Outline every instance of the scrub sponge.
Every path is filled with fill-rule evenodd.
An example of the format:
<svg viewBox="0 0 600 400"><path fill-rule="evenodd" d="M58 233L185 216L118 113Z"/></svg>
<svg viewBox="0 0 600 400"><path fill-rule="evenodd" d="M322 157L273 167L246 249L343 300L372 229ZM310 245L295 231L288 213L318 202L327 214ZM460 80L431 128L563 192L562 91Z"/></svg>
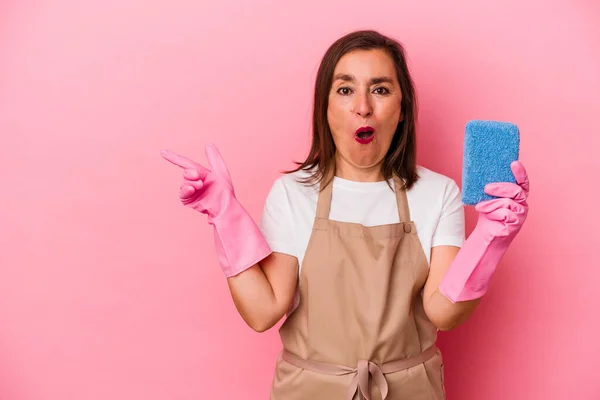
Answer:
<svg viewBox="0 0 600 400"><path fill-rule="evenodd" d="M507 122L480 120L471 120L466 124L464 142L462 181L462 202L466 205L474 205L479 202L496 198L483 192L485 185L495 182L506 182L517 183L511 170L510 166L513 161L518 160L519 155L520 135L518 127L514 124Z"/></svg>

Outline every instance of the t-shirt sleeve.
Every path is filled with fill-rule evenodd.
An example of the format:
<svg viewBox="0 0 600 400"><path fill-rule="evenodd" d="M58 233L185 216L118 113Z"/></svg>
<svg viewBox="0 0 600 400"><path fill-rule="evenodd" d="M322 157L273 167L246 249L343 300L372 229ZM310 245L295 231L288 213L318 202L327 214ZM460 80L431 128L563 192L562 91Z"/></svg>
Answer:
<svg viewBox="0 0 600 400"><path fill-rule="evenodd" d="M293 216L291 210L290 199L284 183L281 179L277 179L274 183L267 197L259 224L259 228L264 236L272 251L291 255L297 257L295 246L293 223Z"/></svg>
<svg viewBox="0 0 600 400"><path fill-rule="evenodd" d="M461 193L459 188L455 181L451 180L446 186L444 193L442 208L438 222L432 238L432 247L444 245L449 245L461 247L465 239L465 228L464 209L461 198Z"/></svg>

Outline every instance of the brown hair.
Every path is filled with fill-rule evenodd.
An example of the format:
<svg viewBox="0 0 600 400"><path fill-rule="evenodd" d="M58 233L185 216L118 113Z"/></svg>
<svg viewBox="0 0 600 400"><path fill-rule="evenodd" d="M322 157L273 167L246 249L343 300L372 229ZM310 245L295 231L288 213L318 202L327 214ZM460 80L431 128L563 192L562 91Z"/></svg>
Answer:
<svg viewBox="0 0 600 400"><path fill-rule="evenodd" d="M408 70L403 46L397 41L374 30L363 30L350 33L340 38L332 44L323 57L318 71L314 89L314 100L312 122L312 142L309 154L304 162L296 162L297 168L286 173L316 168L309 177L302 182L312 184L321 183L328 184L335 174L335 146L327 119L328 99L332 84L334 71L338 62L346 53L356 50L365 50L380 49L386 51L394 62L402 95L401 110L402 119L398 124L389 149L382 163L382 174L387 181L395 174L403 180L405 189L411 188L418 179L416 160L416 129L415 124L417 112L417 101L412 79Z"/></svg>

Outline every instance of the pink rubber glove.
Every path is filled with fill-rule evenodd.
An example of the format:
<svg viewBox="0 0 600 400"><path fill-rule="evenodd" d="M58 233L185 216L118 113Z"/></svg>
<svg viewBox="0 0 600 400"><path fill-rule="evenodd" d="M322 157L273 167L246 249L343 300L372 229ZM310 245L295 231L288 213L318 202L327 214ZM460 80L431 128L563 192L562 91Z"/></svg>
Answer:
<svg viewBox="0 0 600 400"><path fill-rule="evenodd" d="M230 277L236 275L262 260L272 252L257 225L236 198L230 174L217 148L210 143L205 150L210 169L204 167L196 162L167 150L163 150L161 154L166 160L184 169L184 182L181 186L179 195L182 203L187 206L208 216L208 223L213 226L215 245L220 265L226 277Z"/></svg>
<svg viewBox="0 0 600 400"><path fill-rule="evenodd" d="M480 214L475 228L464 244L451 264L439 287L439 291L452 302L467 301L482 297L487 291L490 280L499 262L513 240L521 229L528 213L527 198L529 194L529 183L527 174L524 167L518 160L511 164L511 168L518 184L500 182L486 185L485 193L499 198L481 202L474 207Z"/></svg>

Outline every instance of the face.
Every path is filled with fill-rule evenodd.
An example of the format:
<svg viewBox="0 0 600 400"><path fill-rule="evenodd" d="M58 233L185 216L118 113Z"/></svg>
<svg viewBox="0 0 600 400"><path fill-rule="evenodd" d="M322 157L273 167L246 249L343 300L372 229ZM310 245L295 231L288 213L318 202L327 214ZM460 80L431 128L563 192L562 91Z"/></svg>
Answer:
<svg viewBox="0 0 600 400"><path fill-rule="evenodd" d="M327 115L328 121L337 150L336 159L339 169L349 171L349 175L369 171L378 171L387 152L398 124L401 120L401 104L402 96L393 60L384 50L358 50L345 54L339 61L335 68L333 82L329 97Z"/></svg>

